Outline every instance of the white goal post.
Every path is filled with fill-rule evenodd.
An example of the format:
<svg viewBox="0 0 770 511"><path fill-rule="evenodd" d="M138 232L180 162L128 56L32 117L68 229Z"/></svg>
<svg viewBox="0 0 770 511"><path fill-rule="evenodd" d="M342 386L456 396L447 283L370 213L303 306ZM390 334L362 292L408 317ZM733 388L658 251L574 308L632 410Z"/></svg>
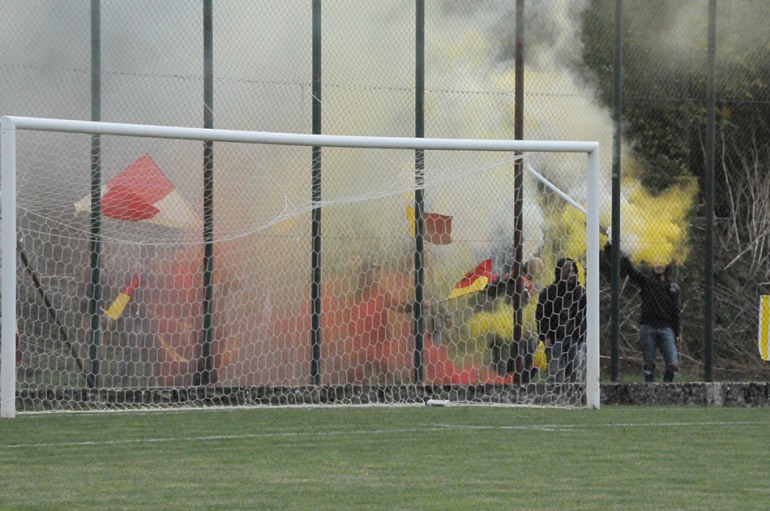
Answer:
<svg viewBox="0 0 770 511"><path fill-rule="evenodd" d="M600 211L599 142L587 141L552 141L457 139L319 135L242 131L112 123L10 116L2 116L2 179L0 183L2 195L2 342L0 358L0 417L13 418L16 413L17 372L15 358L16 348L18 256L17 193L17 132L29 131L129 137L243 144L263 144L282 146L301 146L317 148L348 148L429 151L460 151L526 153L582 153L586 155L585 176L585 211L586 217L585 248L586 327L585 406L597 410L600 406L599 363L600 355L599 293Z"/></svg>

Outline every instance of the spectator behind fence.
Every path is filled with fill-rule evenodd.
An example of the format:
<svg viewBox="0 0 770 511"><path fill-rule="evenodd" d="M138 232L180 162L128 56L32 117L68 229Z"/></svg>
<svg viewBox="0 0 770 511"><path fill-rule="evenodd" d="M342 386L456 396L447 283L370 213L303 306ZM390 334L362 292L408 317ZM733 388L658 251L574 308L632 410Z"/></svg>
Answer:
<svg viewBox="0 0 770 511"><path fill-rule="evenodd" d="M622 256L620 264L621 275L626 276L640 291L641 297L640 334L640 345L643 356L643 374L646 382L655 382L657 350L661 351L666 366L663 379L664 382L671 382L679 370L677 346L682 342L680 322L681 308L679 287L671 278L671 264L653 263L651 275L637 269L626 256ZM610 244L605 245L605 259L610 260Z"/></svg>
<svg viewBox="0 0 770 511"><path fill-rule="evenodd" d="M582 365L586 331L586 297L584 288L578 283L578 269L574 259L564 258L557 262L554 281L540 293L536 310L536 316L539 338L544 343L548 357L548 381L576 381L582 377Z"/></svg>

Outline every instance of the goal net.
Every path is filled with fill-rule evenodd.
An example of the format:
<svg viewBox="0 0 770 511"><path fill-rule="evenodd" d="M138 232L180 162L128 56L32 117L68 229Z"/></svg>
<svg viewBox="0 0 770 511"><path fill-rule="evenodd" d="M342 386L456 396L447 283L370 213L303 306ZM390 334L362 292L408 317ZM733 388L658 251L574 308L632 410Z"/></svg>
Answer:
<svg viewBox="0 0 770 511"><path fill-rule="evenodd" d="M512 405L599 406L598 270L599 226L598 143L394 138L283 134L4 117L2 147L2 351L0 370L0 407L5 418L27 411L306 404L489 403Z"/></svg>

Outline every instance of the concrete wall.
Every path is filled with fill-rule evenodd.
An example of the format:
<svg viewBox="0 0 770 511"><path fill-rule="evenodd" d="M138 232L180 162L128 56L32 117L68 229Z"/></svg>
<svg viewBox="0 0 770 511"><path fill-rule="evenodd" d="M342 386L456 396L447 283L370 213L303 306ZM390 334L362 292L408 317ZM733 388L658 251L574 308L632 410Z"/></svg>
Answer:
<svg viewBox="0 0 770 511"><path fill-rule="evenodd" d="M770 407L770 382L724 382L716 383L692 382L690 383L645 383L605 384L601 385L601 405L651 405L733 407Z"/></svg>

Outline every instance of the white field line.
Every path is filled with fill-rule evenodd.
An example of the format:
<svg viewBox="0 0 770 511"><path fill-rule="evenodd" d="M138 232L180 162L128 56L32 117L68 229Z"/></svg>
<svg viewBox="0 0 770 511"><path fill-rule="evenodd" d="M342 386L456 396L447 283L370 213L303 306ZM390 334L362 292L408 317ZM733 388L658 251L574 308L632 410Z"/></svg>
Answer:
<svg viewBox="0 0 770 511"><path fill-rule="evenodd" d="M391 434L446 431L446 427L427 427L425 428L418 428L383 430L336 431L306 432L282 432L224 435L187 436L158 438L145 438L114 440L48 443L28 444L13 444L0 446L0 449L68 447L97 446L151 443L235 440L257 438L328 437L346 435L368 435Z"/></svg>
<svg viewBox="0 0 770 511"><path fill-rule="evenodd" d="M546 429L551 430L580 431L590 428L602 427L609 428L653 427L675 427L698 426L721 426L748 425L767 424L767 421L712 421L710 422L686 422L664 423L620 423L588 425L570 425L566 424L554 425L511 426L462 425L446 424L438 425L448 429L476 429L499 430L513 430L517 429L540 430Z"/></svg>
<svg viewBox="0 0 770 511"><path fill-rule="evenodd" d="M0 449L26 449L76 447L165 443L179 442L222 441L267 438L319 438L346 435L373 435L436 432L452 430L521 431L545 431L580 432L599 427L610 428L676 427L680 427L766 425L766 421L739 421L735 422L721 421L719 422L686 422L664 423L629 423L588 425L568 424L534 425L526 426L497 426L442 424L413 428L362 430L351 431L285 432L221 435L185 436L157 438L146 438L92 441L66 442L56 442L0 445Z"/></svg>

